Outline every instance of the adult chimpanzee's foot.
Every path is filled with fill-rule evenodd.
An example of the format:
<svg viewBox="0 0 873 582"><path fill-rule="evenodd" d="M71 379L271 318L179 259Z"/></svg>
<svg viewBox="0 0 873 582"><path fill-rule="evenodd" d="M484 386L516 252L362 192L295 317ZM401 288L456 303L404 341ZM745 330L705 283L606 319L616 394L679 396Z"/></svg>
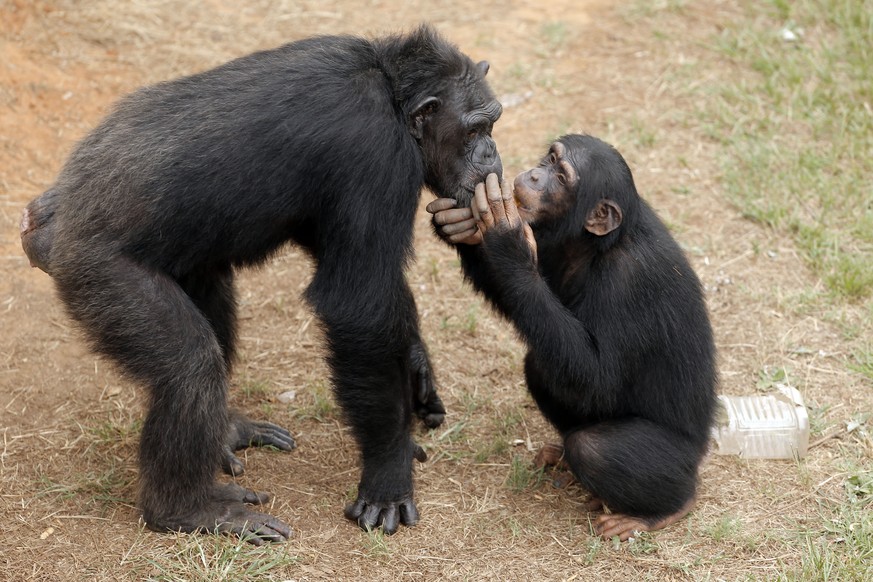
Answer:
<svg viewBox="0 0 873 582"><path fill-rule="evenodd" d="M266 542L279 542L287 540L293 532L288 525L272 516L249 509L246 504L263 504L271 498L268 494L255 492L232 483L226 484L215 483L212 488L209 498L203 507L184 516L152 517L146 508L144 512L148 527L156 531L167 531L224 533L236 535L255 545L262 545Z"/></svg>
<svg viewBox="0 0 873 582"><path fill-rule="evenodd" d="M288 430L271 423L251 420L238 411L230 411L229 428L222 459L222 471L235 477L244 473L244 463L232 452L252 446L272 446L284 451L289 451L296 448L296 443Z"/></svg>
<svg viewBox="0 0 873 582"><path fill-rule="evenodd" d="M594 521L594 531L605 539L618 536L621 541L625 541L643 531L654 531L671 525L686 515L694 506L697 498L692 498L678 511L667 516L654 518L646 518L617 513L598 516Z"/></svg>

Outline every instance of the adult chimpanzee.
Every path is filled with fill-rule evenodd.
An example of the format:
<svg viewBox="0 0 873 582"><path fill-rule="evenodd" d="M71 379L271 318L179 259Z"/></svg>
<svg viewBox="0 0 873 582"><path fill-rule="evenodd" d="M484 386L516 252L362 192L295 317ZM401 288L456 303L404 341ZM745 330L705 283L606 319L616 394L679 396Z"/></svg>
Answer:
<svg viewBox="0 0 873 582"><path fill-rule="evenodd" d="M681 518L693 507L698 468L707 447L717 379L712 334L699 281L672 236L650 207L638 196L630 170L618 151L594 137L570 134L556 142L539 165L515 178L514 187L491 176L477 190L472 208L455 208L454 200L436 199L429 206L438 235L457 246L466 276L515 326L529 348L525 363L526 383L539 408L563 436L563 446L548 445L538 457L541 464L556 464L562 457L577 479L592 493L591 510L607 507L615 512L596 519L595 530L605 537L619 536L624 541L636 531L659 529Z"/></svg>
<svg viewBox="0 0 873 582"><path fill-rule="evenodd" d="M357 499L345 513L365 528L381 526L387 534L419 520L413 499L412 458L424 455L408 434L413 409L432 427L442 422L445 411L435 391L429 359L419 334L416 306L403 272L411 253L413 219L422 187L469 202L476 182L503 168L489 132L502 111L484 79L489 65L473 62L425 25L410 34L371 40L342 36L311 38L247 56L202 73L145 88L122 100L108 117L78 145L53 187L29 206L22 220L22 242L30 260L52 275L61 298L94 347L150 389L150 407L142 432L140 455L141 507L150 528L187 531L204 530L250 534L254 543L288 538L290 527L273 517L250 510L243 503L262 503L266 496L214 480L219 467L236 472L241 466L230 450L254 443L293 448L291 435L273 424L255 423L226 409L226 391L236 340L235 267L259 264L289 240L309 250L318 267L305 295L324 325L334 388L361 449L362 470Z"/></svg>

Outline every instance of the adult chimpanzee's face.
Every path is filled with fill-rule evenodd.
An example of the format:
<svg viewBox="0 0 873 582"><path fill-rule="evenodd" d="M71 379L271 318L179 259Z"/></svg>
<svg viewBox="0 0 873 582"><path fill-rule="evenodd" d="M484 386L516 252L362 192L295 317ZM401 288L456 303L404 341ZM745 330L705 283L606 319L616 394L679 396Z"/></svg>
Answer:
<svg viewBox="0 0 873 582"><path fill-rule="evenodd" d="M521 216L528 224L547 219L561 217L567 213L573 202L574 192L579 179L576 169L568 158L566 145L558 141L552 144L548 153L537 166L518 175L514 182L514 196Z"/></svg>
<svg viewBox="0 0 873 582"><path fill-rule="evenodd" d="M488 62L482 61L462 77L451 82L431 113L421 124L421 136L419 140L424 156L426 167L426 184L440 197L456 198L460 207L469 206L476 184L483 181L490 172L502 176L502 163L491 135L493 125L502 114L502 107L494 97L484 78L488 70Z"/></svg>

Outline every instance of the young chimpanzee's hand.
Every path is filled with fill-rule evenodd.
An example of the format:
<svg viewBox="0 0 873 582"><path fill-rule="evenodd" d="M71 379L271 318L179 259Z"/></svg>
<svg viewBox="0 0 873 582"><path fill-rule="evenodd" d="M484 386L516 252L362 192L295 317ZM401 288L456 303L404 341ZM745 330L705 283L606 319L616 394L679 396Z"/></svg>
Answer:
<svg viewBox="0 0 873 582"><path fill-rule="evenodd" d="M535 262L537 255L537 246L532 230L528 224L521 219L513 196L512 185L507 181L500 183L497 175L492 173L488 175L484 184L480 183L476 185L474 198L471 207L479 234L480 238L484 239L488 231L503 232L519 229L523 229L524 236Z"/></svg>

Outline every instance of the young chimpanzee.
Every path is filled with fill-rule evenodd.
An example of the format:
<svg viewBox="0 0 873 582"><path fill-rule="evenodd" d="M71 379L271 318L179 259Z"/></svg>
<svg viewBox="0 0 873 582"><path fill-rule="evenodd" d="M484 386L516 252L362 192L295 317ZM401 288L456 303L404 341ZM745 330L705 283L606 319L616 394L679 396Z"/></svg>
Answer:
<svg viewBox="0 0 873 582"><path fill-rule="evenodd" d="M594 529L604 537L619 536L623 541L637 532L665 527L684 516L694 505L698 468L707 448L717 380L714 344L701 286L680 248L648 204L639 198L629 168L616 149L589 135L568 135L553 144L540 165L516 177L514 187L492 175L478 187L471 208L456 208L455 200L437 199L428 205L437 232L444 240L457 245L466 277L515 325L529 349L524 366L528 388L544 415L563 436L563 447L548 444L538 456L539 464L567 463L576 477L592 494L591 511L607 506L613 513L597 517Z"/></svg>
<svg viewBox="0 0 873 582"><path fill-rule="evenodd" d="M343 36L314 37L241 58L208 71L141 89L123 100L76 148L52 187L27 207L20 226L23 246L32 263L50 274L70 315L81 325L92 345L149 388L150 403L140 445L140 502L148 527L161 530L217 530L245 535L255 543L288 538L289 526L244 504L264 502L266 496L214 480L219 467L236 474L242 466L231 451L256 443L290 449L295 444L286 430L227 411L226 392L238 334L234 282L236 268L261 263L289 241L309 251L317 267L305 295L324 326L334 389L360 447L363 466L356 499L345 514L365 528L382 526L387 534L419 520L413 497L412 463L423 454L408 434L413 411L432 427L443 421L445 410L436 393L427 353L420 337L415 302L403 272L411 253L413 220L423 186L467 203L477 182L502 168L490 131L502 111L484 79L488 63L475 63L425 25L413 33L372 40Z"/></svg>

